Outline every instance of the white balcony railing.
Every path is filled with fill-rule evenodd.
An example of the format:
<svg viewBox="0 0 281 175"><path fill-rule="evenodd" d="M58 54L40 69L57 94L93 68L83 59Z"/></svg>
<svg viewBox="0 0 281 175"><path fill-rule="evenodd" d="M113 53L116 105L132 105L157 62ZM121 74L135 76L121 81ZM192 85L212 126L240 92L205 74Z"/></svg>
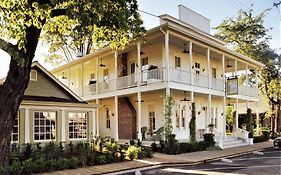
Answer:
<svg viewBox="0 0 281 175"><path fill-rule="evenodd" d="M241 95L247 96L247 87L241 84L238 84L238 94Z"/></svg>
<svg viewBox="0 0 281 175"><path fill-rule="evenodd" d="M193 76L193 82L195 86L198 86L208 88L208 83L209 77L207 76L194 73Z"/></svg>
<svg viewBox="0 0 281 175"><path fill-rule="evenodd" d="M85 86L83 88L83 96L87 96L96 94L96 88L97 84L93 84Z"/></svg>
<svg viewBox="0 0 281 175"><path fill-rule="evenodd" d="M138 76L138 74L131 74L133 75L129 75L117 78L117 82L116 80L117 85L117 89L124 89L128 88L135 87L137 86Z"/></svg>
<svg viewBox="0 0 281 175"><path fill-rule="evenodd" d="M115 90L115 86L116 80L112 79L110 80L105 80L101 82L97 83L98 87L98 92L100 93L107 92Z"/></svg>
<svg viewBox="0 0 281 175"><path fill-rule="evenodd" d="M217 79L213 78L211 81L211 85L212 89L216 90L223 91L224 85L224 83L222 79Z"/></svg>
<svg viewBox="0 0 281 175"><path fill-rule="evenodd" d="M236 134L238 138L240 138L247 142L248 142L248 138L249 132L245 130L238 128L237 129Z"/></svg>
<svg viewBox="0 0 281 175"><path fill-rule="evenodd" d="M191 73L187 71L179 70L181 69L170 68L170 80L174 82L182 83L187 84L191 84L190 75Z"/></svg>
<svg viewBox="0 0 281 175"><path fill-rule="evenodd" d="M164 69L162 68L158 68L156 69L150 70L146 70L142 71L141 76L141 83L142 85L149 84L157 82L160 82L164 80L164 76L163 75Z"/></svg>

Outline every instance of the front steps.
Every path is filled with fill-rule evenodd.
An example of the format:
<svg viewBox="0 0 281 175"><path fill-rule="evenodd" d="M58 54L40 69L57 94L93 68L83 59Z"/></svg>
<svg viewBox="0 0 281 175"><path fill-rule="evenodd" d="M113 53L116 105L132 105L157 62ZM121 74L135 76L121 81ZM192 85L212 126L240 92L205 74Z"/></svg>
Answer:
<svg viewBox="0 0 281 175"><path fill-rule="evenodd" d="M238 139L234 136L230 135L232 136L225 136L227 137L223 139L223 149L228 148L242 146L248 145L248 143L247 143L242 139Z"/></svg>

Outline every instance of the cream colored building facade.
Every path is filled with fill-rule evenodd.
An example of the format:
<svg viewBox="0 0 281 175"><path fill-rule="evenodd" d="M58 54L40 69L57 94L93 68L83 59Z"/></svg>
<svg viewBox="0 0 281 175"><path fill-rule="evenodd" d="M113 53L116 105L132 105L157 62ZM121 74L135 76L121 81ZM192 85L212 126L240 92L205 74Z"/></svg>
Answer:
<svg viewBox="0 0 281 175"><path fill-rule="evenodd" d="M246 74L246 83L248 80L250 69L258 69L264 65L226 48L223 43L206 32L168 15L161 15L161 22L159 26L147 31L145 39L131 42L122 50L113 50L108 47L97 51L53 70L52 73L68 87L87 102L101 106L96 112L96 135L114 138L118 140L135 138L144 139L141 135L141 128L146 127L145 139L149 139L151 133L164 126L164 118L163 114L164 108L163 102L166 95L170 94L175 101L172 118L173 132L180 141L189 141L189 122L191 118L191 104L195 102L196 112L196 125L197 139L202 139L202 134L207 131L210 123L215 125L216 140L223 147L228 147L223 143L227 143L225 111L227 104L231 103L237 112L239 106L252 107L253 111L258 111L259 100L257 87L250 87L248 83L238 84L238 92L234 95L226 94L226 84L227 80L242 74ZM238 112L236 114L235 139L244 140L247 145L247 132L238 127Z"/></svg>

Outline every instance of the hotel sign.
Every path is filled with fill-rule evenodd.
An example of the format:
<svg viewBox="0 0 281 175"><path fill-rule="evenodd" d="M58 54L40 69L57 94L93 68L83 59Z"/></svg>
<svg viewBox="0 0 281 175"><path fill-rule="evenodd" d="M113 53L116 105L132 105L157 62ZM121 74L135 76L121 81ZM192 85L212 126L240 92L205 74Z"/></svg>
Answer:
<svg viewBox="0 0 281 175"><path fill-rule="evenodd" d="M238 93L238 79L236 76L235 78L231 78L227 79L226 87L226 91L227 95L237 95Z"/></svg>

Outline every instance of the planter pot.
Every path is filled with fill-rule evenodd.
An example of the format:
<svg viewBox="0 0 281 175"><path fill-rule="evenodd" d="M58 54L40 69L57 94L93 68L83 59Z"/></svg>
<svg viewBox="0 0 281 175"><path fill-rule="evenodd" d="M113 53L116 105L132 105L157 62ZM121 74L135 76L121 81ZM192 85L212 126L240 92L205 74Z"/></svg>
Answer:
<svg viewBox="0 0 281 175"><path fill-rule="evenodd" d="M253 138L248 138L248 142L251 146L253 143Z"/></svg>

